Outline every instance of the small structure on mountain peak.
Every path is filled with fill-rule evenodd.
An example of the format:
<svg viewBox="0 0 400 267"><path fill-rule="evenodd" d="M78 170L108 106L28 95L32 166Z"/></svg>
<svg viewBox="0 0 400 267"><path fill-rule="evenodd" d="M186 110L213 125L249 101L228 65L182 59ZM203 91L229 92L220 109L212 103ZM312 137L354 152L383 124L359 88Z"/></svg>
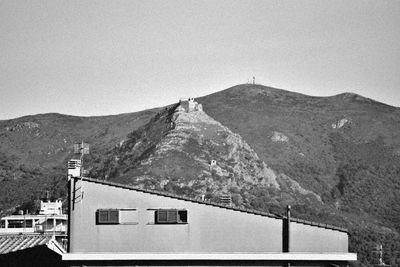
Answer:
<svg viewBox="0 0 400 267"><path fill-rule="evenodd" d="M180 99L179 104L180 104L177 108L176 110L179 111L193 112L196 111L203 111L203 109L202 104L197 103L194 98L189 97L188 99Z"/></svg>

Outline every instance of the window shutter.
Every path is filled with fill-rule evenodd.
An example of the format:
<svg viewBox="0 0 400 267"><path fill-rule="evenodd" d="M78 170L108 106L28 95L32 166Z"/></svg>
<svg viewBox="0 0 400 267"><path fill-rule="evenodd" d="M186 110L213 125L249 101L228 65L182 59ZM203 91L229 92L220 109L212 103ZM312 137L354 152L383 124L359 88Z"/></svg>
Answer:
<svg viewBox="0 0 400 267"><path fill-rule="evenodd" d="M177 210L168 210L167 222L170 223L177 223Z"/></svg>
<svg viewBox="0 0 400 267"><path fill-rule="evenodd" d="M119 211L117 210L109 210L109 223L119 223Z"/></svg>
<svg viewBox="0 0 400 267"><path fill-rule="evenodd" d="M119 222L119 210L115 209L106 209L102 210L98 210L97 213L97 218L96 223L99 224L118 224Z"/></svg>
<svg viewBox="0 0 400 267"><path fill-rule="evenodd" d="M101 223L107 223L108 221L108 215L109 215L107 210L99 210L98 213L98 222Z"/></svg>
<svg viewBox="0 0 400 267"><path fill-rule="evenodd" d="M168 211L166 210L158 210L157 213L157 222L162 223L164 223L168 221Z"/></svg>
<svg viewBox="0 0 400 267"><path fill-rule="evenodd" d="M156 219L155 223L158 224L176 224L187 223L187 212L186 210L168 209L158 209L156 212Z"/></svg>

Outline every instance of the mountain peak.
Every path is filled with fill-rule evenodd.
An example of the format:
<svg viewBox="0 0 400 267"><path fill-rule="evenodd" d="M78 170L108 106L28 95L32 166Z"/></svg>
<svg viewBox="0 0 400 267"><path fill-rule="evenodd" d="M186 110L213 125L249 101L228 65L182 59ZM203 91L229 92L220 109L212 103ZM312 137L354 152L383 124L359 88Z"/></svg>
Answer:
<svg viewBox="0 0 400 267"><path fill-rule="evenodd" d="M183 192L187 195L194 197L206 195L211 198L233 191L237 193L241 189L259 187L279 189L276 175L258 156L254 151L239 135L234 133L203 111L201 104L190 98L181 101L177 104L160 112L146 125L130 134L123 144L112 151L111 160L107 162L102 175L108 179L115 179L122 182L139 186L170 191L178 194ZM242 204L238 196L236 205Z"/></svg>
<svg viewBox="0 0 400 267"><path fill-rule="evenodd" d="M350 92L347 92L343 93L333 96L335 99L339 99L343 101L347 101L352 102L350 101L366 102L370 103L375 102L374 100L367 98L355 93Z"/></svg>

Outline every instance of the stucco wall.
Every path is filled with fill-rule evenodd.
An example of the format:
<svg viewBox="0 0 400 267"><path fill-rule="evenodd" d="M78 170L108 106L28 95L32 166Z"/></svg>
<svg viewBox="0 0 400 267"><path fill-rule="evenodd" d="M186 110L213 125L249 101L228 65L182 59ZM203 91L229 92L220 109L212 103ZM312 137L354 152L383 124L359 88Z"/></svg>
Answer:
<svg viewBox="0 0 400 267"><path fill-rule="evenodd" d="M282 221L278 219L260 216L171 198L84 181L82 186L79 180L76 188L83 186L84 194L83 200L75 204L71 219L71 252L195 252L199 253L238 252L282 252ZM137 210L137 224L129 225L96 225L95 214L97 209L106 209L109 208L133 208ZM171 208L188 210L188 224L176 225L154 225L154 210L148 209Z"/></svg>
<svg viewBox="0 0 400 267"><path fill-rule="evenodd" d="M143 252L147 253L168 252L213 253L223 252L230 253L255 253L282 252L282 232L283 224L281 219L266 217L172 198L91 182L77 180L76 188L83 188L84 194L83 200L76 203L71 217L70 246L70 252L123 252L130 253ZM347 233L294 222L290 223L290 252L335 253L348 251L348 237ZM188 224L166 225L154 224L154 211L160 208L186 209L188 213ZM124 222L132 222L136 224L96 225L96 210L109 209L137 209L133 212L132 210L120 212L120 219Z"/></svg>
<svg viewBox="0 0 400 267"><path fill-rule="evenodd" d="M347 233L303 224L299 223L291 222L290 227L290 251L293 252L328 252L348 252L348 237Z"/></svg>

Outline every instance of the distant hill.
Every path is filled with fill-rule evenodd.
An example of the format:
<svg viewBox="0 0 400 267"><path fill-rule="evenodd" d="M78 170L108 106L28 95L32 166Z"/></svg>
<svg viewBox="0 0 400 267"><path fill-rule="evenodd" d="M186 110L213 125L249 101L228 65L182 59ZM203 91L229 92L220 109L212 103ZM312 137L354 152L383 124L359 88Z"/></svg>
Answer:
<svg viewBox="0 0 400 267"><path fill-rule="evenodd" d="M84 141L92 145L92 154L103 153L125 138L127 134L146 123L151 117L155 115L158 109L154 109L141 112L99 117L80 117L57 114L42 114L22 117L16 119L0 121L0 214L9 213L17 206L22 205L24 209L32 207L32 201L44 196L45 191L49 190L54 198L65 197L66 192L65 188L66 166L67 160L73 157L73 143Z"/></svg>
<svg viewBox="0 0 400 267"><path fill-rule="evenodd" d="M386 184L388 176L396 174L400 164L400 109L371 100L358 95L347 93L331 97L312 97L290 92L257 85L240 85L199 99L207 113L218 121L242 136L263 160L272 168L278 172L284 173L299 182L302 186L319 194L325 202L333 202L338 209L342 209L349 205L357 205L346 200L349 193L345 184L349 182L346 176L350 171L352 176L361 175L362 169L369 169L368 173L375 178L375 187ZM361 208L368 213L374 212L378 217L380 210L369 210L370 205ZM358 186L366 186L367 180L359 181ZM385 198L376 198L376 202L383 202ZM391 174L384 173L383 169L395 173ZM369 198L369 194L362 197ZM377 197L376 192L372 195Z"/></svg>
<svg viewBox="0 0 400 267"><path fill-rule="evenodd" d="M370 265L375 263L376 257L372 252L377 243L383 243L385 261L393 266L400 265L400 116L400 109L354 94L346 93L330 97L313 97L259 85L243 84L197 99L203 106L204 112L186 113L176 105L134 113L100 117L76 117L57 114L47 114L23 117L14 120L0 121L0 208L4 214L19 205L29 206L31 201L49 189L54 197L65 197L66 160L72 156L72 144L83 140L91 144L91 154L84 159L90 176L196 197L202 196L216 200L223 194L231 194L233 205L277 213L281 213L285 204L292 204L294 216L349 228L351 235L350 249L359 253L361 264Z"/></svg>

